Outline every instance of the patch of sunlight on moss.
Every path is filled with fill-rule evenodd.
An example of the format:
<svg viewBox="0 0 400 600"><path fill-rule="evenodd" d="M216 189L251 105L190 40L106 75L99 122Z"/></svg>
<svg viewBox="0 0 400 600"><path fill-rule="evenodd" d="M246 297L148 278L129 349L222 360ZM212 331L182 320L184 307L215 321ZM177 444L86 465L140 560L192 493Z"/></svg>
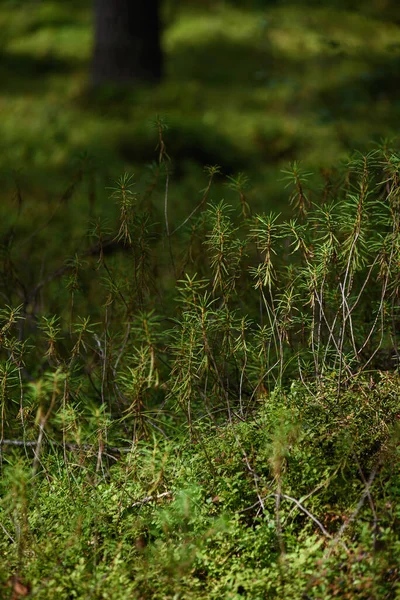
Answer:
<svg viewBox="0 0 400 600"><path fill-rule="evenodd" d="M26 34L11 41L6 45L6 50L11 53L18 54L28 54L39 57L51 55L58 58L72 59L81 61L89 59L92 46L92 32L85 26L65 26L55 28L45 27L29 34Z"/></svg>
<svg viewBox="0 0 400 600"><path fill-rule="evenodd" d="M245 45L249 48L264 48L268 54L272 52L276 60L282 60L286 57L297 62L314 58L318 59L322 58L343 63L350 58L369 60L371 53L377 56L387 57L393 54L400 43L400 27L393 23L384 22L353 12L323 7L314 7L309 11L305 11L304 7L288 6L268 9L261 12L247 12L224 6L210 11L206 14L182 10L178 19L165 33L165 49L170 53L180 46L194 47L206 45L210 42L222 39ZM352 63L351 68L353 73L358 69L359 65ZM268 77L268 67L265 74L261 73L261 77ZM232 64L232 75L236 67ZM316 75L311 70L311 78Z"/></svg>
<svg viewBox="0 0 400 600"><path fill-rule="evenodd" d="M400 27L393 23L383 22L354 12L314 7L308 12L301 8L293 6L271 10L272 26L270 30L271 45L282 54L298 56L302 59L320 54L331 54L341 50L349 54L357 54L366 50L381 54L400 42Z"/></svg>
<svg viewBox="0 0 400 600"><path fill-rule="evenodd" d="M213 39L217 39L221 36L237 42L251 42L256 38L260 38L261 27L262 23L262 13L241 11L226 7L222 9L215 9L207 14L192 12L182 12L180 16L167 31L165 35L165 49L170 52L177 46L183 44L197 45L198 44L202 45Z"/></svg>
<svg viewBox="0 0 400 600"><path fill-rule="evenodd" d="M38 29L52 27L56 28L68 25L73 26L78 23L84 25L89 26L92 19L92 11L90 7L70 2L42 1L38 2L21 3L12 7L0 6L0 26L3 38L3 41L24 35L28 35Z"/></svg>
<svg viewBox="0 0 400 600"><path fill-rule="evenodd" d="M61 110L56 105L31 98L29 102L22 98L11 99L7 98L2 98L1 106L11 117L1 125L1 140L0 165L8 165L14 162L23 164L13 166L42 165L56 166L65 163L72 149L82 143L87 142L93 134L90 126L92 121L73 111L65 109ZM97 130L100 129L100 124L97 120Z"/></svg>

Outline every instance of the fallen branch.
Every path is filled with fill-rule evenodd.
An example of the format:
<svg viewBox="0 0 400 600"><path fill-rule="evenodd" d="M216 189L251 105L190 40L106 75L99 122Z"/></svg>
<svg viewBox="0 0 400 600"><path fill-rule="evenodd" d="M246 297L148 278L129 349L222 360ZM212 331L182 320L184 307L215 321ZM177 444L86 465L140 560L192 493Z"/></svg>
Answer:
<svg viewBox="0 0 400 600"><path fill-rule="evenodd" d="M317 525L324 535L330 539L333 539L332 535L327 531L321 522L296 499L292 497L285 494L280 493L280 494L272 492L263 498L263 501L270 497L278 498L282 498L295 503L298 508L304 513ZM246 508L239 511L239 514L250 510L261 504L259 500L249 507ZM264 502L261 506L264 508Z"/></svg>
<svg viewBox="0 0 400 600"><path fill-rule="evenodd" d="M48 443L50 443L55 446L60 447L65 447L69 450L76 451L98 451L98 444L80 444L57 442L52 441ZM39 443L37 440L33 441L29 441L13 439L4 439L0 441L0 447L3 446L31 447L35 448ZM104 446L104 450L108 452L115 453L128 453L132 451L132 446L126 447Z"/></svg>
<svg viewBox="0 0 400 600"><path fill-rule="evenodd" d="M151 495L144 498L131 504L130 504L128 508L131 508L149 503L168 496L172 496L172 492L171 491L167 491L157 495Z"/></svg>
<svg viewBox="0 0 400 600"><path fill-rule="evenodd" d="M332 539L332 535L328 532L319 520L315 517L296 499L284 494L280 494L281 497L287 500L294 502L298 508L308 516L320 529L324 534L328 538Z"/></svg>

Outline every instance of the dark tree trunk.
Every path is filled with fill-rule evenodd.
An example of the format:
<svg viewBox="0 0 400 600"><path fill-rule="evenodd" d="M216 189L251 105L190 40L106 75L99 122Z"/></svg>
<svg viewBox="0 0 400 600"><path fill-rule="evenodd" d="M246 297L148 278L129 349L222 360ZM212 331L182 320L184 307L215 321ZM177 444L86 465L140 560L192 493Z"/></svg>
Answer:
<svg viewBox="0 0 400 600"><path fill-rule="evenodd" d="M162 55L160 43L160 29L159 0L95 0L95 42L92 69L92 79L94 84L106 82L115 82L158 81L162 74Z"/></svg>

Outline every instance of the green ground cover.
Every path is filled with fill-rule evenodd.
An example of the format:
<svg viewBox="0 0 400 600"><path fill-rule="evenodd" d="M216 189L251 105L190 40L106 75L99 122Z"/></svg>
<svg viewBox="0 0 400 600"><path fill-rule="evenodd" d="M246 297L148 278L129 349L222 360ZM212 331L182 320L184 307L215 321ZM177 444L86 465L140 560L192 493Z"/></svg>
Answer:
<svg viewBox="0 0 400 600"><path fill-rule="evenodd" d="M8 598L18 582L22 590L29 587L34 598L190 599L341 598L398 598L399 590L399 514L398 426L394 436L386 429L398 410L398 378L382 377L372 392L366 381L349 390L340 406L328 398L335 390L326 390L323 396L309 396L302 386L293 385L291 392L266 399L254 420L212 430L200 425L201 439L138 444L128 456L111 456L107 475L96 469L95 448L77 454L68 452L68 467L55 447L42 461L40 472L33 478L28 460L20 460L4 471L2 489L4 496L2 518L5 530L0 547L3 559L0 574ZM277 513L276 479L281 480L283 497ZM369 435L362 434L355 449L350 439L364 430L368 421ZM377 465L376 449L381 443L384 448L383 464ZM359 460L369 486L366 496ZM277 539L277 514L283 540ZM10 580L10 571L18 574L18 579Z"/></svg>
<svg viewBox="0 0 400 600"><path fill-rule="evenodd" d="M310 6L276 3L266 7L199 2L188 8L165 5L166 78L159 87L90 89L91 13L86 2L7 2L0 3L0 74L4 83L0 96L0 202L0 598L194 599L400 599L399 425L400 157L395 139L399 122L400 25L394 8L388 17L384 0L344 9L342 3Z"/></svg>

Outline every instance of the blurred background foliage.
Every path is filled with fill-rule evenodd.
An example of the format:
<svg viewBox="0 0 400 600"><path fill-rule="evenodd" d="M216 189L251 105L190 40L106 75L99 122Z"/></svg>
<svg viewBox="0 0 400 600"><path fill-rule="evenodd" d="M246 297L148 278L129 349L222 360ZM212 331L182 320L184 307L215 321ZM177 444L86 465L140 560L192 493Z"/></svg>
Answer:
<svg viewBox="0 0 400 600"><path fill-rule="evenodd" d="M213 307L215 299L203 292L213 341L223 331L220 363L210 363L202 322L200 341L201 388L226 401L221 364L234 373L231 395L240 393L249 350L244 344L248 309L259 311L238 271L237 257L244 253L244 274L249 266L236 225L238 213L290 212L290 205L329 199L334 207L333 254L316 253L316 262L310 260L314 243L325 246L318 219L311 217L311 242L300 219L279 230L277 259L288 284L277 297L284 335L301 320L315 306L298 293L315 293L307 278L328 257L327 296L334 314L347 283L348 266L339 296L341 262L335 263L336 246L353 259L355 245L344 242L359 240L366 279L351 276L347 287L367 291L364 305L357 294L343 321L349 320L355 305L361 315L354 335L378 345L382 369L397 359L399 266L398 257L398 157L381 144L381 154L357 155L349 172L339 166L356 149L365 154L383 139L395 139L400 125L400 2L392 0L273 1L249 0L165 0L162 5L165 76L159 85L90 86L90 68L93 45L93 9L90 0L0 0L0 295L4 306L0 311L6 362L2 365L0 399L11 415L20 409L10 428L30 423L29 437L63 431L79 443L87 438L95 451L92 471L75 458L64 468L56 452L45 459L56 476L39 479L34 460L31 493L22 468L12 467L4 481L6 515L17 534L1 541L0 579L15 587L21 581L9 572L18 573L24 556L27 579L43 598L70 576L65 589L82 598L121 588L121 598L135 588L121 569L137 571L141 598L194 598L210 580L211 598L241 598L246 588L254 599L260 582L277 586L282 575L273 520L275 510L278 533L280 486L284 478L287 493L310 502L312 512L325 515L324 525L335 534L334 518L346 528L357 513L351 507L368 497L372 512L357 523L357 540L351 539L350 558L327 569L328 592L321 578L321 597L398 598L398 426L391 442L389 425L398 422L398 376L358 381L340 403L334 370L320 397L294 381L286 400L268 394L263 375L249 397L266 406L254 423L241 418L237 434L211 433L205 444L192 440L181 462L181 450L148 449L153 464L120 460L99 480L103 449L113 422L116 441L132 438L127 419L131 419L135 438L137 424L151 422L155 431L165 401L187 403L198 374L180 367L180 355L191 363L198 350L184 328L165 349L164 332L183 308L177 308L176 291L192 307L190 269L207 276L206 249L223 247L231 263L211 257L236 290L240 317ZM281 597L305 597L303 585L320 561L311 523L292 516L292 505L282 503L290 568ZM214 241L200 215L196 232L186 217L209 200L214 207L232 205L232 222ZM131 511L133 501L160 492L177 498L158 513L156 503L139 517ZM384 253L388 232L381 197L396 205L391 258ZM384 462L375 493L378 521L364 473L378 474L371 460L380 449ZM249 373L256 379L265 370L262 340L248 328L257 367ZM180 231L174 253L178 272L172 264L163 208L168 182L169 231ZM257 503L250 506L259 480L272 506L262 522ZM231 511L231 523L210 533L209 524ZM179 493L192 485L193 517ZM373 202L364 179L366 161L371 163ZM369 199L364 210L352 193L361 179L360 195ZM177 357L172 371L163 356L171 350ZM304 255L288 264L295 244ZM300 373L302 380L315 368L308 361ZM18 322L17 336L8 343L8 330ZM186 288L175 280L187 270ZM172 418L166 411L165 426L174 431ZM294 434L302 420L306 425L297 440ZM394 315L390 326L377 315ZM124 228L135 240L125 245ZM371 284L374 264L379 288ZM303 280L291 277L302 266ZM10 415L1 408L3 425ZM59 405L49 421L55 398ZM199 295L207 285L198 280ZM160 123L168 124L159 138Z"/></svg>
<svg viewBox="0 0 400 600"><path fill-rule="evenodd" d="M286 1L236 0L226 1L192 0L184 3L167 0L162 5L166 74L161 85L91 88L89 75L93 40L93 9L89 0L3 0L0 4L0 76L3 84L0 94L0 194L6 223L15 218L8 208L23 197L26 219L39 223L76 174L77 165L84 154L90 181L75 190L74 204L81 218L72 215L68 239L76 241L83 221L106 208L108 192L104 189L124 171L134 172L140 190L148 184L149 172L146 166L157 158L157 135L152 125L158 114L165 116L169 128L165 136L168 153L174 161L175 176L170 201L179 218L195 205L204 182L203 167L208 164L221 164L223 174L233 176L244 170L252 183L248 196L256 210L277 209L285 213L288 202L279 172L289 161L302 160L315 173L328 168L354 148L369 150L375 140L396 136L400 121L400 6L392 0L342 1ZM230 192L225 186L218 195L230 201ZM115 207L111 201L108 212L114 216ZM61 214L62 223L70 218Z"/></svg>

